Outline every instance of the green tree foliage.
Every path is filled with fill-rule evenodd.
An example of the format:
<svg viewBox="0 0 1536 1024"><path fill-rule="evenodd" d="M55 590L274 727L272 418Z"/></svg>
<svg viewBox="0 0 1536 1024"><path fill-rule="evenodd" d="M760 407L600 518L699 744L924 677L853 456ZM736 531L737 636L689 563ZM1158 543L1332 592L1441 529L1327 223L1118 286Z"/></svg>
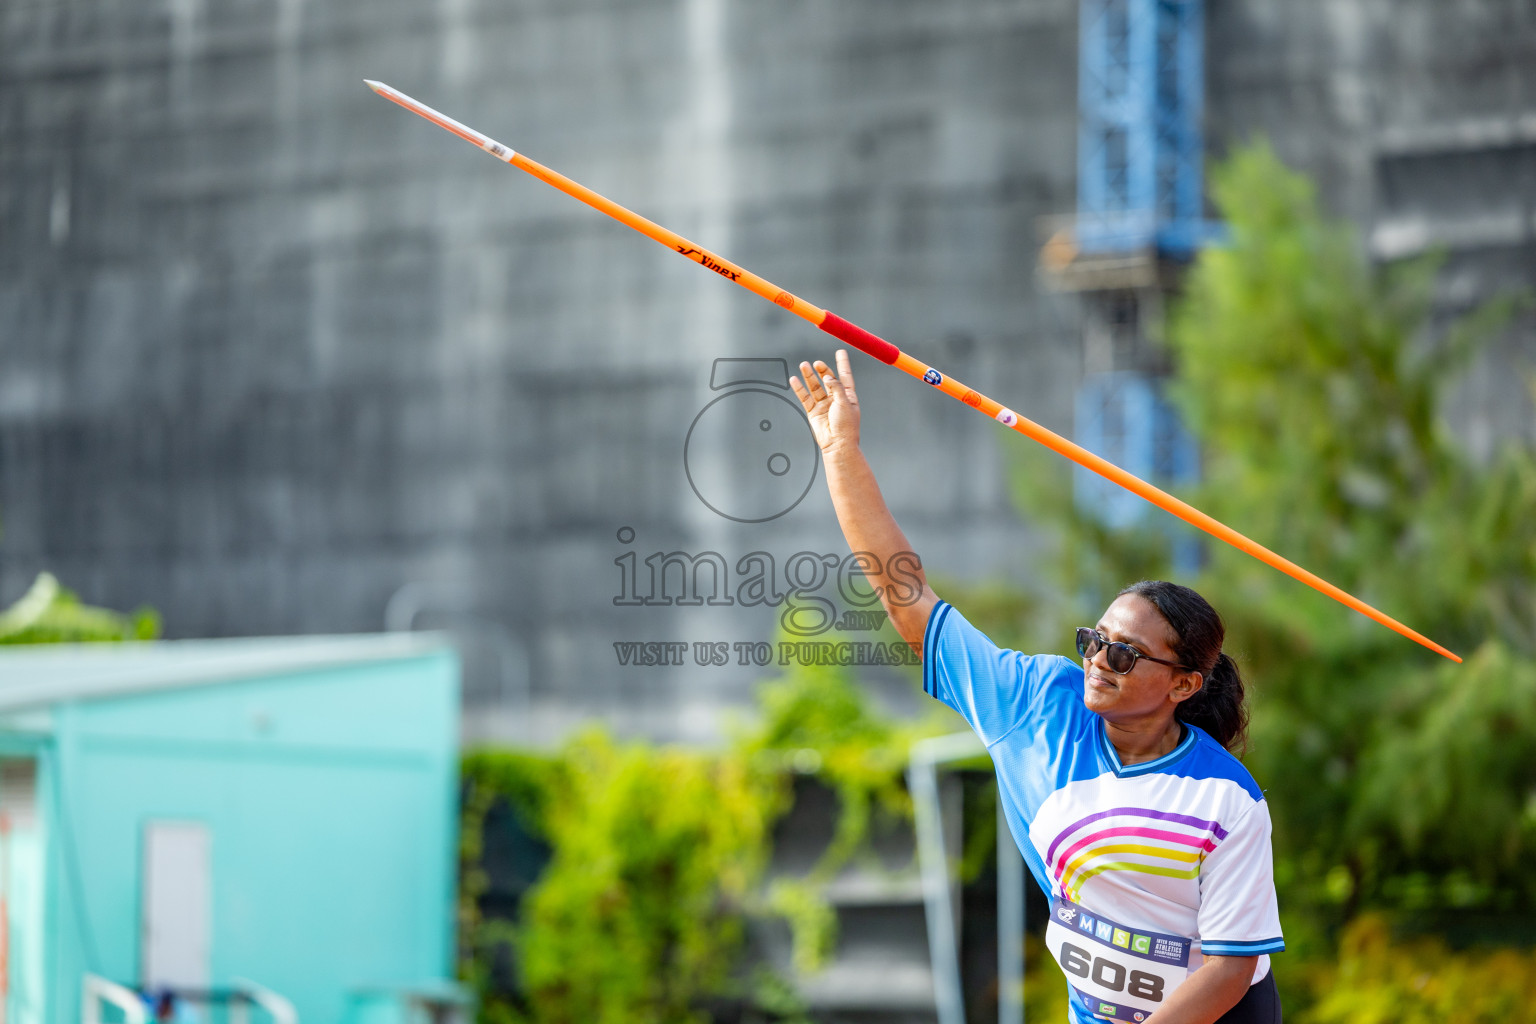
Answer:
<svg viewBox="0 0 1536 1024"><path fill-rule="evenodd" d="M159 635L160 623L155 611L142 608L129 615L82 604L76 595L61 586L51 573L40 574L26 593L12 605L0 611L0 644L75 643L154 639Z"/></svg>
<svg viewBox="0 0 1536 1024"><path fill-rule="evenodd" d="M725 987L741 937L741 912L767 849L766 835L782 801L780 781L737 758L716 758L700 752L617 743L599 730L582 733L549 759L481 752L465 759L468 788L462 849L465 861L464 949L483 962L468 964L467 979L480 984L488 1019L551 1022L683 1022L700 1020L699 999ZM480 829L491 801L507 798L552 845L552 860L525 899L518 923L481 919L476 899L484 889ZM521 1005L490 989L485 955L510 942L517 958L523 998Z"/></svg>
<svg viewBox="0 0 1536 1024"><path fill-rule="evenodd" d="M1536 676L1536 451L1511 441L1486 465L1470 459L1438 417L1457 375L1510 314L1512 299L1489 304L1446 331L1430 332L1429 315L1436 259L1378 269L1365 260L1355 232L1320 215L1311 186L1261 145L1236 152L1212 177L1216 201L1232 232L1231 244L1202 253L1168 333L1178 369L1173 393L1207 453L1200 506L1469 658L1456 667L1223 545L1213 545L1204 586L1229 616L1256 691L1253 767L1270 791L1293 895L1357 906L1536 906L1536 889L1527 867L1536 845Z"/></svg>
<svg viewBox="0 0 1536 1024"><path fill-rule="evenodd" d="M695 1020L698 994L719 991L727 980L741 936L740 912L766 856L768 830L783 800L780 781L737 758L715 758L696 752L616 744L599 732L586 732L565 749L541 818L555 853L544 877L528 898L520 955L523 979L535 1020L599 1024Z"/></svg>
<svg viewBox="0 0 1536 1024"><path fill-rule="evenodd" d="M1342 935L1338 956L1306 968L1307 982L1318 1000L1305 1016L1306 1024L1531 1024L1536 1021L1536 953L1511 949L1454 951L1437 938L1394 940L1384 917L1369 913L1351 924Z"/></svg>
<svg viewBox="0 0 1536 1024"><path fill-rule="evenodd" d="M822 885L862 850L878 816L910 820L911 806L901 779L911 742L935 728L891 723L872 708L846 669L798 666L759 690L759 720L738 730L724 751L704 752L615 741L600 730L587 731L550 756L479 750L465 757L460 918L464 976L480 990L483 1019L548 1024L677 1024L706 1019L709 999L734 996L788 1021L798 1012L792 985L765 972L743 976L740 961L744 922L751 916L784 918L793 930L795 968L809 973L823 964L835 945L835 915L820 894ZM479 904L488 884L482 860L486 814L498 800L515 809L552 846L552 861L526 896L517 922L486 919ZM813 776L837 793L841 810L830 845L807 876L771 880L766 877L774 824L788 808L795 774ZM497 990L490 963L509 949L518 967L521 995Z"/></svg>

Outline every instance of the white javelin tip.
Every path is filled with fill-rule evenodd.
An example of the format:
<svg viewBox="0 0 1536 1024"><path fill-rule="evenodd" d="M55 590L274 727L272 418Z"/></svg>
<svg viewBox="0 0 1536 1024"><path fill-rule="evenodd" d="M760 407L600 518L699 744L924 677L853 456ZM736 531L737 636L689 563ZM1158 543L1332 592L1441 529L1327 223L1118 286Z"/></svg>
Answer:
<svg viewBox="0 0 1536 1024"><path fill-rule="evenodd" d="M398 104L467 141L504 162L512 163L516 155L513 150L443 114L413 98L379 81L364 79L369 88L382 97Z"/></svg>

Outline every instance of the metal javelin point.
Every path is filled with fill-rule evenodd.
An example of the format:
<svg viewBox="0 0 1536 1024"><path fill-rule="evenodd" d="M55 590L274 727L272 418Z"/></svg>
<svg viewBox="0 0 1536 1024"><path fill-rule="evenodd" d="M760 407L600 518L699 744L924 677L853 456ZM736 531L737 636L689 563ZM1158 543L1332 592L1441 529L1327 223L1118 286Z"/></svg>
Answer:
<svg viewBox="0 0 1536 1024"><path fill-rule="evenodd" d="M481 149L577 199L743 287L758 294L882 362L894 366L1082 466L1127 489L1173 515L1456 663L1463 660L1456 654L1313 573L1292 562L1183 501L1019 414L904 352L891 343L826 310L820 308L610 200L600 194L380 82L364 80L372 91L423 117Z"/></svg>

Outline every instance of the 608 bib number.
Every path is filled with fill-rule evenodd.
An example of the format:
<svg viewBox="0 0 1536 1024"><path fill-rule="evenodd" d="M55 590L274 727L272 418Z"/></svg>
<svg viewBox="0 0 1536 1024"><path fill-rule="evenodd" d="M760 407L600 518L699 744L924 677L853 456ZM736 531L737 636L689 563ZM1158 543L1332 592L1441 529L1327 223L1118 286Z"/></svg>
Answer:
<svg viewBox="0 0 1536 1024"><path fill-rule="evenodd" d="M1141 1024L1187 979L1192 940L1180 936L1126 925L1058 898L1054 898L1045 942L1058 961L1069 984L1089 1014L1101 1020Z"/></svg>
<svg viewBox="0 0 1536 1024"><path fill-rule="evenodd" d="M1131 997L1159 1003L1163 998L1165 982L1161 976L1126 967L1119 963L1100 957L1096 957L1089 951L1068 942L1063 942L1057 959L1065 972L1090 981L1114 993L1124 992Z"/></svg>

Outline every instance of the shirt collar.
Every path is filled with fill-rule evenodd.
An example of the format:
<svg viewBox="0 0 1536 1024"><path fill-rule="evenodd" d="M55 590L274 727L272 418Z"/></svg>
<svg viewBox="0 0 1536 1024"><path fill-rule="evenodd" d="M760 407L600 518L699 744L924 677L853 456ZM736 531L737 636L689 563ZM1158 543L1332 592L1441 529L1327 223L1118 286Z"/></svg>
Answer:
<svg viewBox="0 0 1536 1024"><path fill-rule="evenodd" d="M1137 763L1127 767L1122 765L1118 753L1107 737L1107 731L1103 718L1098 718L1096 728L1100 755L1106 765L1119 778L1138 776L1163 769L1186 756L1193 748L1196 742L1196 730L1184 723L1180 723L1183 734L1179 742L1172 751L1151 761Z"/></svg>

